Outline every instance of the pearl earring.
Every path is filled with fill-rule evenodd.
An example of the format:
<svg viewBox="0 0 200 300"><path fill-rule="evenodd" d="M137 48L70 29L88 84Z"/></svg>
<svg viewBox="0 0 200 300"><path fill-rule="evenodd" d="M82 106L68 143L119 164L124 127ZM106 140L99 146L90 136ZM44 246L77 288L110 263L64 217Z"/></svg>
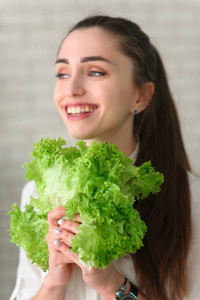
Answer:
<svg viewBox="0 0 200 300"><path fill-rule="evenodd" d="M139 113L138 112L136 108L133 112L135 114Z"/></svg>

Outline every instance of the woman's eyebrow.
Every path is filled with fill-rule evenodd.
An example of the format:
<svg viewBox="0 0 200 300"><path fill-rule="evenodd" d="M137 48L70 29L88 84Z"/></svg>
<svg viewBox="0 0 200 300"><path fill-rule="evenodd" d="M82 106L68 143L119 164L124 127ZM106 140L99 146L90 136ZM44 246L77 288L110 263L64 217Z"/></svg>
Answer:
<svg viewBox="0 0 200 300"><path fill-rule="evenodd" d="M57 59L55 63L56 64L60 63L69 64L69 63L68 59Z"/></svg>
<svg viewBox="0 0 200 300"><path fill-rule="evenodd" d="M92 61L104 61L109 63L114 64L114 63L107 59L103 57L99 56L87 56L89 57L84 57L80 59L81 63L84 63ZM68 64L69 64L69 60L67 59L57 59L55 64L61 63Z"/></svg>
<svg viewBox="0 0 200 300"><path fill-rule="evenodd" d="M90 57L85 57L81 59L81 63L83 63L93 61L103 61L114 64L111 62L111 61L101 56L88 56Z"/></svg>

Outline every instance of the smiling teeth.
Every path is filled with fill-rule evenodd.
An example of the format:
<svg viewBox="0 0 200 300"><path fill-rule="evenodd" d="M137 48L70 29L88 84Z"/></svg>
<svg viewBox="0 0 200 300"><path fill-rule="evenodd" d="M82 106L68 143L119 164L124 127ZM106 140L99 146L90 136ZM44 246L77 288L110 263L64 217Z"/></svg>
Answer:
<svg viewBox="0 0 200 300"><path fill-rule="evenodd" d="M75 106L71 107L67 107L67 113L70 114L75 114L86 113L91 112L95 110L95 108L87 106L83 107L78 106Z"/></svg>

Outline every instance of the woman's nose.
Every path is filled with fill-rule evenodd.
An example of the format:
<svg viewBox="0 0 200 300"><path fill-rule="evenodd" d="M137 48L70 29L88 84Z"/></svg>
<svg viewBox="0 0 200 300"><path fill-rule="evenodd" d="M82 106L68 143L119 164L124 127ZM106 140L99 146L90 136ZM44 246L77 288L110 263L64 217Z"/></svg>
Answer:
<svg viewBox="0 0 200 300"><path fill-rule="evenodd" d="M83 80L80 76L72 76L74 77L70 77L67 81L66 88L66 94L69 98L70 97L82 96L85 92Z"/></svg>

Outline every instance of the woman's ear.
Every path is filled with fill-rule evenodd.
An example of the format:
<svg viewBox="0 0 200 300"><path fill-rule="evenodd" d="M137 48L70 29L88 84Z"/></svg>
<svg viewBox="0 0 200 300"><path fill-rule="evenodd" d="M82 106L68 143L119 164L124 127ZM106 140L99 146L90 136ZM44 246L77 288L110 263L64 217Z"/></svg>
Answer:
<svg viewBox="0 0 200 300"><path fill-rule="evenodd" d="M145 108L147 107L151 100L154 93L155 87L153 83L151 82L146 82L148 83L144 83L141 88L137 99L134 102L133 108L132 112L136 112L137 110L137 114L146 109Z"/></svg>

